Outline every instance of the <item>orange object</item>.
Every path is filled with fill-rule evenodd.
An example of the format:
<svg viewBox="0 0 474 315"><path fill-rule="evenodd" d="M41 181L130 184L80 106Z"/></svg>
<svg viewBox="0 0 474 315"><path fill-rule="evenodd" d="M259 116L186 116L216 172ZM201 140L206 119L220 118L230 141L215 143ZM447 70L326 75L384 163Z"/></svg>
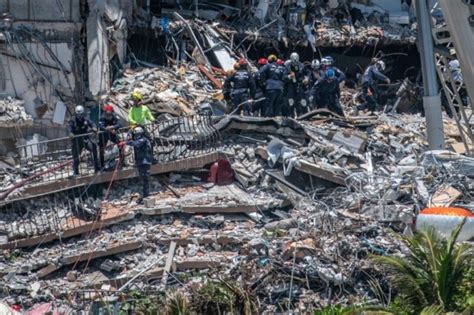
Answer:
<svg viewBox="0 0 474 315"><path fill-rule="evenodd" d="M450 207L437 207L433 208L427 208L421 211L419 215L441 215L450 216L469 217L474 217L474 214L470 211L462 208Z"/></svg>

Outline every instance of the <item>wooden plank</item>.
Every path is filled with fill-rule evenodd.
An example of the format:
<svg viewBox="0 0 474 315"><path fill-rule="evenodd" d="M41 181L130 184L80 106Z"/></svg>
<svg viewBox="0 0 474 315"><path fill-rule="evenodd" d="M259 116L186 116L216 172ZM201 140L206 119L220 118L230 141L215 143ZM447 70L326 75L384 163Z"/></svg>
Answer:
<svg viewBox="0 0 474 315"><path fill-rule="evenodd" d="M239 205L231 206L225 205L227 206L211 205L210 206L204 205L200 205L198 206L194 205L192 206L183 206L182 209L183 212L192 214L199 213L246 213L257 212L261 210L266 210L268 207L268 205Z"/></svg>
<svg viewBox="0 0 474 315"><path fill-rule="evenodd" d="M99 258L114 255L120 253L134 250L142 247L142 241L135 241L133 242L116 245L103 249L94 251L90 251L77 255L68 256L60 260L60 264L50 264L37 272L37 277L42 278L56 271L62 267L68 265L78 262L86 261L86 260Z"/></svg>
<svg viewBox="0 0 474 315"><path fill-rule="evenodd" d="M65 230L62 234L57 233L53 233L32 237L25 239L15 240L5 244L0 245L0 249L10 249L33 246L42 243L50 242L59 238L60 235L62 239L78 235L99 229L99 228L115 224L121 222L133 219L136 213L129 209L127 212L116 212L109 214L105 213L100 221L87 222L77 219L73 219L75 222L70 223L73 227Z"/></svg>
<svg viewBox="0 0 474 315"><path fill-rule="evenodd" d="M328 170L324 169L319 166L315 164L313 164L304 160L299 160L295 165L295 169L298 169L297 170L314 176L334 183L343 186L345 186L345 179L340 176Z"/></svg>
<svg viewBox="0 0 474 315"><path fill-rule="evenodd" d="M462 195L462 193L456 189L448 185L442 185L433 195L430 201L430 207L448 207L456 200Z"/></svg>
<svg viewBox="0 0 474 315"><path fill-rule="evenodd" d="M170 247L167 258L165 266L163 273L163 276L161 281L162 285L163 285L166 287L168 276L168 275L170 271L173 260L174 255L176 248L177 243L173 241L172 241L170 245Z"/></svg>

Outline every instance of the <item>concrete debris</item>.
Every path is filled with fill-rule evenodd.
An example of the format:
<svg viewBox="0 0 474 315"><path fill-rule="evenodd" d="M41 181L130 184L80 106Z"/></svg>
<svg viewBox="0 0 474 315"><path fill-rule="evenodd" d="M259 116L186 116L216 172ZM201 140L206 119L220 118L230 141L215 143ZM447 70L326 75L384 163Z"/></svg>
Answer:
<svg viewBox="0 0 474 315"><path fill-rule="evenodd" d="M177 1L156 9L154 1L89 1L73 24L83 20L84 34L72 39L85 45L63 63L47 50L52 62L41 64L22 44L19 56L36 71L34 79L25 81L35 89L47 80L54 102L45 102L29 90L26 102L34 104L36 121L25 110L23 101L12 98L0 99L0 122L3 127L32 127L41 117L47 121L56 107L52 122L58 125L68 117L71 105L84 104L92 116L101 114L98 105L113 104L114 111L126 122L133 92L139 92L157 120L145 126L143 134L153 144L148 193L140 194L142 182L134 164L132 148L125 144L123 164L95 172L88 151L80 155L80 174L72 176L69 138L51 139L36 127L15 139L16 148L0 158L0 313L52 314L125 312L148 313L138 309L141 299L162 301L171 292L178 292L194 304L201 290L211 291L214 280L235 286L256 302L256 314L305 313L330 305L383 304L381 292L374 292L373 283L385 283L388 276L372 266L371 255L406 255L406 247L397 234L409 235L423 226L434 226L445 238L463 218L452 216L440 217L436 211L461 207L467 222L458 241L472 241L474 158L465 155L474 144L466 142L454 119L443 116L448 150L429 150L425 117L419 114L422 84L405 73L400 81L384 83L377 98L390 100L379 111L358 113L362 98L374 96L369 88L363 97L354 87L361 78L348 76L340 88L340 101L346 116L322 108L306 111L297 117L270 117L233 115L222 92L223 82L231 71L249 62L249 72L256 72L251 61L271 53L285 59L288 48L306 50L305 55L321 55L321 49L344 47L344 55L354 46L373 48L386 45L414 45L417 31L411 1L301 1L254 1L242 8L207 2L188 4ZM87 76L79 70L88 68L89 84L59 84L48 77L42 67L64 73L64 80ZM155 59L131 47L146 38ZM329 72L316 71L316 59L310 75L329 78ZM120 130L120 139L127 139L132 126ZM104 153L114 162L113 148ZM380 53L376 56L390 60L391 55ZM34 40L41 36L27 29ZM14 36L15 43L21 43L22 36ZM366 53L360 64L369 62ZM5 14L3 24L11 21Z"/></svg>
<svg viewBox="0 0 474 315"><path fill-rule="evenodd" d="M141 205L136 205L134 192L139 182L133 179L116 182L107 202L102 202L99 218L79 218L70 208L67 194L48 196L18 203L15 207L26 210L13 212L4 207L2 230L6 237L2 246L5 250L0 271L10 293L8 302L30 306L53 295L57 299L77 290L97 290L107 285L111 297L124 285L145 290L162 290L180 283L182 292L192 292L194 286L202 281L202 277L224 276L236 279L243 285L249 285L260 298L262 311L275 311L273 306L289 295L290 289L288 275L293 274L292 297L307 307L320 307L330 302L346 304L356 296L376 298L370 290L369 277L353 277L368 271L370 254L403 254L403 246L393 232L412 229L413 220L420 210L429 205L455 205L469 209L473 207L469 197L473 187L470 181L471 160L455 153L443 151L427 151L423 117L404 114L380 114L362 127L339 125L339 119L314 115L302 120L235 117L226 117L216 120L215 128L231 136L224 138L220 152L230 160L237 182L224 186L206 183L194 175L183 171L151 179L152 195ZM93 299L89 296L77 299L67 305L78 310ZM327 288L345 285L348 292L337 296L328 295ZM383 280L384 276L370 271L373 277ZM303 303L309 295L314 298L310 304ZM53 218L57 223L51 224L44 218ZM357 117L349 117L346 121L356 121ZM148 281L159 276L162 281ZM175 282L185 276L187 281ZM195 276L190 270L200 270ZM248 217L244 213L259 214Z"/></svg>
<svg viewBox="0 0 474 315"><path fill-rule="evenodd" d="M197 66L183 64L178 67L172 67L144 68L132 70L126 70L122 78L115 81L112 87L112 91L108 99L112 103L120 107L125 111L131 107L130 96L133 91L139 91L144 97L144 104L148 105L151 110L157 114L166 114L174 116L188 115L196 112L201 104L216 102L220 91L214 88L209 80L203 76Z"/></svg>
<svg viewBox="0 0 474 315"><path fill-rule="evenodd" d="M9 97L0 100L0 123L2 127L10 128L17 127L25 127L33 125L33 118L30 114L26 113L24 106L24 102L20 100Z"/></svg>

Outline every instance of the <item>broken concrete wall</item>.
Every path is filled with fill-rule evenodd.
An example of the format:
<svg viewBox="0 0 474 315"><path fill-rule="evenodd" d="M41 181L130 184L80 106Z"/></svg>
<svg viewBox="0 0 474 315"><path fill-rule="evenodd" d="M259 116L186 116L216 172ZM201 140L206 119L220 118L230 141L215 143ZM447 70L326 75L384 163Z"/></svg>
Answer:
<svg viewBox="0 0 474 315"><path fill-rule="evenodd" d="M24 100L25 111L29 114L38 119L51 120L54 112L56 103L59 101L64 100L64 96L73 97L76 83L73 73L72 65L74 62L74 54L73 47L68 43L46 43L47 47L53 52L63 66L58 66L58 61L53 59L48 53L46 48L42 45L37 43L19 43L21 44L4 45L0 46L2 54L3 64L5 75L5 88L3 92L11 96Z"/></svg>
<svg viewBox="0 0 474 315"><path fill-rule="evenodd" d="M0 13L10 13L17 21L19 20L32 21L30 20L45 21L77 22L80 22L80 1L74 0L37 0L33 1L23 0L0 0Z"/></svg>

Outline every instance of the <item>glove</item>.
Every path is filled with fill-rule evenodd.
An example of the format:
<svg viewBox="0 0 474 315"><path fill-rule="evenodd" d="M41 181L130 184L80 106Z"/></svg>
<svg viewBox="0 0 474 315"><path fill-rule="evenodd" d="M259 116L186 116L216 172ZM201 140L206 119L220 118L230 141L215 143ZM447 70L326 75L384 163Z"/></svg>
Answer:
<svg viewBox="0 0 474 315"><path fill-rule="evenodd" d="M72 139L76 136L72 133L70 133L69 136L70 139Z"/></svg>
<svg viewBox="0 0 474 315"><path fill-rule="evenodd" d="M309 102L312 103L314 99L314 97L312 96L309 97Z"/></svg>
<svg viewBox="0 0 474 315"><path fill-rule="evenodd" d="M294 107L293 106L295 102L294 99L288 99L288 103L290 107Z"/></svg>
<svg viewBox="0 0 474 315"><path fill-rule="evenodd" d="M390 84L391 82L390 78L389 80L388 78L386 81L387 84Z"/></svg>
<svg viewBox="0 0 474 315"><path fill-rule="evenodd" d="M309 84L309 80L306 78L301 82L305 85L308 85Z"/></svg>

